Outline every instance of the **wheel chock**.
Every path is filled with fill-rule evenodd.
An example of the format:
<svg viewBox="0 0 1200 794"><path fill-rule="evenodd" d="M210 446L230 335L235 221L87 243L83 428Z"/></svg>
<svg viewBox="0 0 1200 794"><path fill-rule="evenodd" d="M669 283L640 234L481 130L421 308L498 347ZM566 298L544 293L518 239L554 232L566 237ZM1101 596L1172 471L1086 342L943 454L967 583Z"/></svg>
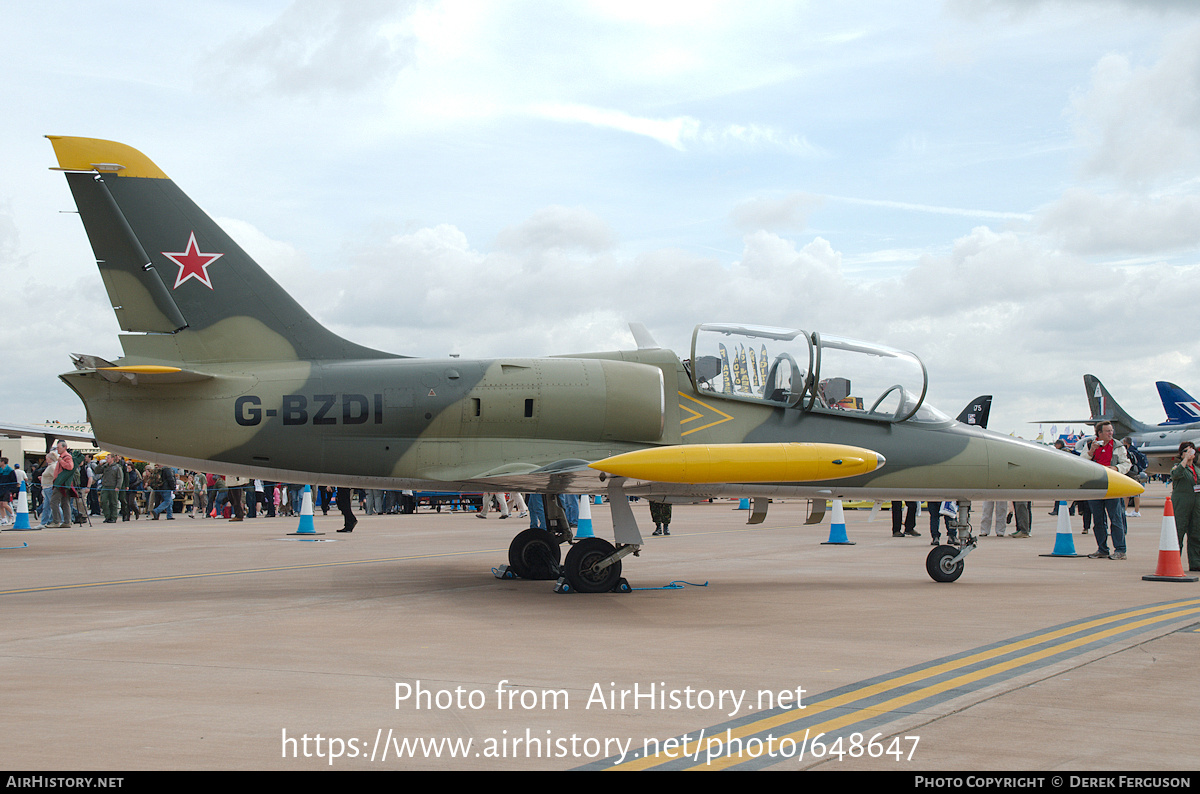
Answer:
<svg viewBox="0 0 1200 794"><path fill-rule="evenodd" d="M575 591L565 577L560 577L557 581L554 587L554 592L564 594L573 594ZM623 577L619 579L610 592L619 593L631 593L633 589L627 580Z"/></svg>

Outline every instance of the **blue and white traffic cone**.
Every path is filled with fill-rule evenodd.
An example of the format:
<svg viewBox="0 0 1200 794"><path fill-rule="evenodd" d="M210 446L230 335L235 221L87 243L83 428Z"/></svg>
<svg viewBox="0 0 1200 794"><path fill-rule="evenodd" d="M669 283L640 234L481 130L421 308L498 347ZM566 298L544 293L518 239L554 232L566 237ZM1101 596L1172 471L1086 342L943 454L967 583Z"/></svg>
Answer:
<svg viewBox="0 0 1200 794"><path fill-rule="evenodd" d="M842 501L835 499L833 505L829 540L820 545L855 545L855 543L848 540L848 536L844 516Z"/></svg>
<svg viewBox="0 0 1200 794"><path fill-rule="evenodd" d="M578 523L575 535L576 539L594 537L593 524L590 506L591 506L591 496L585 496L579 499L579 508Z"/></svg>
<svg viewBox="0 0 1200 794"><path fill-rule="evenodd" d="M20 484L20 489L17 504L16 515L14 524L12 528L15 530L34 530L29 521L28 506L28 500L26 484L23 480Z"/></svg>
<svg viewBox="0 0 1200 794"><path fill-rule="evenodd" d="M1076 554L1070 522L1068 502L1059 500L1058 505L1058 516L1054 548L1052 553L1040 555L1046 557L1076 557L1085 556Z"/></svg>
<svg viewBox="0 0 1200 794"><path fill-rule="evenodd" d="M306 484L303 491L302 502L299 525L296 533L289 533L290 536L311 536L322 535L325 533L316 533L315 530L313 514L313 502L311 486Z"/></svg>

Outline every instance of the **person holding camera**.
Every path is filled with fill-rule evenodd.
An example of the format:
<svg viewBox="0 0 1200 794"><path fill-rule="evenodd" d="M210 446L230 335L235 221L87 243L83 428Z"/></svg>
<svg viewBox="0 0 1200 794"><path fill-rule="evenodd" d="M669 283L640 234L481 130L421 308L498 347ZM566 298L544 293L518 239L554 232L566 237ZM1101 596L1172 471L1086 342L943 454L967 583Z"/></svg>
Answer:
<svg viewBox="0 0 1200 794"><path fill-rule="evenodd" d="M1089 501L1094 523L1093 530L1098 548L1096 552L1087 556L1094 559L1126 560L1126 528L1123 498L1101 499ZM1081 456L1125 475L1131 467L1124 445L1115 442L1113 424L1107 420L1095 424L1095 439L1087 443ZM1109 527L1111 527L1113 550L1110 555L1108 545Z"/></svg>

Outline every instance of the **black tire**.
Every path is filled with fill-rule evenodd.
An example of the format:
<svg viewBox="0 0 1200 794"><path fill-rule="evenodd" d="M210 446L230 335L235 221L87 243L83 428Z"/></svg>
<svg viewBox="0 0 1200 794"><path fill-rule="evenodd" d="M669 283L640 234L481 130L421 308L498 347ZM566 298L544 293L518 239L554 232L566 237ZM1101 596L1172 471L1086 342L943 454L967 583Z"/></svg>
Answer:
<svg viewBox="0 0 1200 794"><path fill-rule="evenodd" d="M590 570L596 563L615 552L615 546L601 538L592 537L581 540L573 546L567 554L564 565L564 573L572 588L581 593L597 593L613 591L620 579L622 566L620 561L597 573Z"/></svg>
<svg viewBox="0 0 1200 794"><path fill-rule="evenodd" d="M531 528L523 531L513 538L509 550L509 568L521 578L533 580L543 580L556 579L560 572L561 551L558 539L551 534L541 529Z"/></svg>
<svg viewBox="0 0 1200 794"><path fill-rule="evenodd" d="M932 550L927 557L926 564L928 573L935 582L954 582L961 576L965 567L965 562L961 560L955 564L950 561L959 554L960 549L947 545L940 545Z"/></svg>

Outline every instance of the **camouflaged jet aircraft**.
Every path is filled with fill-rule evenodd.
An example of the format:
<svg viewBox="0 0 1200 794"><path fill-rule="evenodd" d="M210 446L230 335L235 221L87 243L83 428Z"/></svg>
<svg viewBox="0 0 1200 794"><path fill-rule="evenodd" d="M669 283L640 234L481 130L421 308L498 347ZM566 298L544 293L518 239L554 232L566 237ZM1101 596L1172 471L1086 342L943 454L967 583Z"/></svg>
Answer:
<svg viewBox="0 0 1200 794"><path fill-rule="evenodd" d="M593 593L620 587L621 560L644 545L626 496L689 502L716 496L755 497L752 519L762 520L770 497L865 499L1087 499L1141 493L1138 484L1088 461L953 421L925 403L928 375L918 357L898 349L795 329L729 324L697 325L687 360L657 346L641 326L632 326L638 349L535 358L421 360L375 350L338 337L314 320L145 155L123 144L95 139L49 136L78 208L119 325L124 355L115 362L75 354L75 369L60 377L84 400L95 435L107 450L178 466L274 480L377 488L610 495L615 541L573 538L555 499L546 499L552 530L528 529L515 537L508 553L513 571L529 579L563 576L572 588ZM975 539L964 525L957 545L934 548L926 566L941 582L957 579ZM562 543L571 546L560 566Z"/></svg>

